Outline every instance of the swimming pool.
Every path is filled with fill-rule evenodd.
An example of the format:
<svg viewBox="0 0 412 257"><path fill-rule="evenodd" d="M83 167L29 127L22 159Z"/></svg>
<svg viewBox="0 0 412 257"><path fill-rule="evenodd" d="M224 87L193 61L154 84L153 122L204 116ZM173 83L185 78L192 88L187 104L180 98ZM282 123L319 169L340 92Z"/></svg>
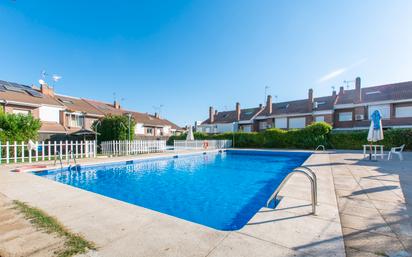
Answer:
<svg viewBox="0 0 412 257"><path fill-rule="evenodd" d="M281 152L229 150L227 152L190 155L176 158L171 157L148 160L137 160L119 163L84 166L77 170L54 170L39 172L36 175L133 204L221 230L236 230L242 228L256 213L265 203L284 177L296 167L301 165L311 153L299 152Z"/></svg>

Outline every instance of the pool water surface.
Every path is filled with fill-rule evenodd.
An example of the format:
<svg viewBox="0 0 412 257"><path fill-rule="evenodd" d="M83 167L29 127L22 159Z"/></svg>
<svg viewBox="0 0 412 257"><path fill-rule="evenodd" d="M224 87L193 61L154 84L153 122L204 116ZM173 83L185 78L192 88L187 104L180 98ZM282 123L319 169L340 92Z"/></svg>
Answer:
<svg viewBox="0 0 412 257"><path fill-rule="evenodd" d="M128 162L87 166L82 166L77 170L54 170L39 172L36 175L116 199L220 230L236 230L241 228L263 207L270 196L285 176L309 157L310 153L300 152L282 152L229 150L221 153L213 153L146 160L137 160Z"/></svg>

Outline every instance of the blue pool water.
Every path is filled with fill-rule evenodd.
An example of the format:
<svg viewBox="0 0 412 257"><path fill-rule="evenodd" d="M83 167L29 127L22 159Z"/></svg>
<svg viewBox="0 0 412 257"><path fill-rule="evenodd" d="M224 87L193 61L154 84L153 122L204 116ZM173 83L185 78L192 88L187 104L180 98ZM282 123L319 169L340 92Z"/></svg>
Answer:
<svg viewBox="0 0 412 257"><path fill-rule="evenodd" d="M131 161L126 163L108 164L96 166L82 166L78 171L72 170L44 171L36 174L43 177L106 196L137 205L221 230L237 230L244 226L264 204L284 177L294 168L301 165L309 155L309 153L289 153L250 151L238 151L232 150L222 153L214 153L149 160Z"/></svg>

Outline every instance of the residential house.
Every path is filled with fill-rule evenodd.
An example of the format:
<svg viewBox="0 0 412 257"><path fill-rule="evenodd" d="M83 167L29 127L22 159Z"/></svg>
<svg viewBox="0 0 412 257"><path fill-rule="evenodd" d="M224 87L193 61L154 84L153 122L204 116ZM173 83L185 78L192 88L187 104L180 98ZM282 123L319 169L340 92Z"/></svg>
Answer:
<svg viewBox="0 0 412 257"><path fill-rule="evenodd" d="M263 110L263 106L261 105L255 108L241 109L240 107L240 103L236 103L236 109L232 111L225 111L221 112L215 111L213 107L209 107L209 118L196 127L196 131L200 132L209 133L220 133L236 131L240 131L249 132L253 131L254 120Z"/></svg>
<svg viewBox="0 0 412 257"><path fill-rule="evenodd" d="M8 113L23 114L30 114L42 121L42 125L39 131L40 135L40 138L45 138L55 134L66 134L66 130L60 121L60 112L66 108L62 103L55 99L53 93L47 85L41 85L40 90L25 85L4 81L0 81L0 103L3 110Z"/></svg>
<svg viewBox="0 0 412 257"><path fill-rule="evenodd" d="M135 133L136 137L141 138L146 138L150 139L155 138L166 138L172 135L176 135L182 133L183 129L166 119L162 119L158 114L152 115L146 113L134 112L130 112L132 116L136 123L135 128Z"/></svg>
<svg viewBox="0 0 412 257"><path fill-rule="evenodd" d="M379 110L382 116L382 123L384 128L401 128L412 127L412 81L361 88L361 80L358 76L355 81L355 89L346 90L341 86L336 103L334 106L334 119L335 121L334 128L338 130L357 129L367 129L370 124L370 119L371 115L375 110Z"/></svg>
<svg viewBox="0 0 412 257"><path fill-rule="evenodd" d="M383 128L393 128L412 127L412 81L361 88L361 78L355 78L355 88L347 90L341 87L338 94L334 90L330 96L315 97L312 89L308 89L308 97L305 99L275 103L272 102L272 98L269 94L265 107L261 111L251 112L251 116L247 122L248 127L242 131L261 131L269 128L292 129L303 128L313 122L323 121L332 125L335 130L367 129L370 124L370 117L374 110L379 110L383 117ZM241 128L242 122L237 120L237 110L218 113L213 111L212 106L209 110L209 118L199 125L199 130L208 133L219 133L236 130L235 128Z"/></svg>
<svg viewBox="0 0 412 257"><path fill-rule="evenodd" d="M40 139L62 139L82 129L92 130L91 126L96 120L100 119L106 115L132 115L136 123L136 136L142 138L165 138L183 131L180 127L168 120L161 118L157 115L151 115L122 109L119 103L115 101L111 104L94 100L62 95L55 93L54 90L45 83L38 88L10 82L0 81L0 103L4 111L10 113L32 114L35 117L41 119L42 125L39 134Z"/></svg>
<svg viewBox="0 0 412 257"><path fill-rule="evenodd" d="M292 129L303 128L313 122L318 122L323 121L333 125L333 106L336 99L336 94L335 90L330 96L319 97L315 98L313 94L313 89L308 89L308 98L306 99L276 103L272 103L272 98L269 94L264 111L259 114L255 119L255 131L260 131L269 128Z"/></svg>

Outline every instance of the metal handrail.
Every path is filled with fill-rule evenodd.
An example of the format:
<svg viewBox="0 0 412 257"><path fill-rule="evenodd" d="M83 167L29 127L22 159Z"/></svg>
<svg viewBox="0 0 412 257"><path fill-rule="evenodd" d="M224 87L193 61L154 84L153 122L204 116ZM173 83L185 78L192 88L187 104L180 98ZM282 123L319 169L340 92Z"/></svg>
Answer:
<svg viewBox="0 0 412 257"><path fill-rule="evenodd" d="M315 193L315 204L317 205L318 203L317 190L318 192L317 187L317 177L315 173L308 167L304 165L297 168L298 169L304 169L309 172L312 176L314 181Z"/></svg>
<svg viewBox="0 0 412 257"><path fill-rule="evenodd" d="M316 176L310 168L303 166L296 168L283 179L281 183L274 192L269 199L266 204L266 207L268 207L271 201L275 200L276 199L278 194L282 188L283 188L286 183L294 174L299 173L303 174L310 180L311 184L311 190L312 210L312 214L316 214L317 196L317 182L314 182L317 180Z"/></svg>
<svg viewBox="0 0 412 257"><path fill-rule="evenodd" d="M322 148L322 151L325 151L325 146L323 145L318 145L315 150L316 151L320 148Z"/></svg>
<svg viewBox="0 0 412 257"><path fill-rule="evenodd" d="M62 169L63 168L62 164L62 160L60 154L60 152L58 151L56 151L54 161L54 165L55 167L57 160L57 156L60 162L61 168Z"/></svg>

